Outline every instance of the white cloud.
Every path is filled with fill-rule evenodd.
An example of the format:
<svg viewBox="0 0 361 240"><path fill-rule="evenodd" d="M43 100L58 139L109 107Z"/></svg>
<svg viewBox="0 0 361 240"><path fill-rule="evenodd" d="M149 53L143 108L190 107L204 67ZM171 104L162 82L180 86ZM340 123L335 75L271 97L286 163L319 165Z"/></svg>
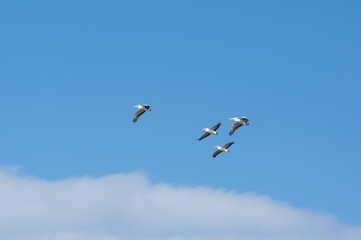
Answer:
<svg viewBox="0 0 361 240"><path fill-rule="evenodd" d="M48 181L30 177L19 177L12 171L0 171L0 239L9 240L150 240L266 240L361 240L361 228L344 225L328 214L295 208L285 203L273 200L268 197L247 193L242 194L204 187L176 187L166 184L151 184L144 174L120 174L96 178L71 178L59 181Z"/></svg>

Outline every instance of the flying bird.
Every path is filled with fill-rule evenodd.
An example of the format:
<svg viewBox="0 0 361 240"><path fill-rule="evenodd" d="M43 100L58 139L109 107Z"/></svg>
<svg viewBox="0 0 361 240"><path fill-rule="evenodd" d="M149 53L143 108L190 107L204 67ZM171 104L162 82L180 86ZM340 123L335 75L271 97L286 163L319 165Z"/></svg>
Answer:
<svg viewBox="0 0 361 240"><path fill-rule="evenodd" d="M215 146L213 147L218 149L218 150L214 152L213 157L214 158L219 154L222 152L229 152L228 148L235 143L233 142L232 142L225 144L223 147L219 146Z"/></svg>
<svg viewBox="0 0 361 240"><path fill-rule="evenodd" d="M205 133L198 139L199 141L207 137L212 134L218 135L219 134L215 131L220 127L221 123L220 121L219 123L211 128L212 129L206 128L201 129L206 131L206 133Z"/></svg>
<svg viewBox="0 0 361 240"><path fill-rule="evenodd" d="M134 106L132 106L137 108L140 110L136 112L134 118L133 117L133 122L136 122L141 115L145 113L143 112L150 111L151 111L150 106L149 106L146 104L143 105L145 106L138 105Z"/></svg>
<svg viewBox="0 0 361 240"><path fill-rule="evenodd" d="M235 122L232 126L230 131L229 134L229 135L233 135L234 132L240 127L244 125L249 125L248 121L250 121L245 117L243 115L241 119L240 119L236 117L232 118L229 118L229 120L234 120Z"/></svg>

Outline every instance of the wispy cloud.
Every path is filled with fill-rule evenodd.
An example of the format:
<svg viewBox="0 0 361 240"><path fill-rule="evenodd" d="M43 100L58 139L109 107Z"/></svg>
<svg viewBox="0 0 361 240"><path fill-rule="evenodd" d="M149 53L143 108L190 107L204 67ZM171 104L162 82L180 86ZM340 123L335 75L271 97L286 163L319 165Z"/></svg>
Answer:
<svg viewBox="0 0 361 240"><path fill-rule="evenodd" d="M0 239L13 240L136 240L206 240L218 239L227 240L267 240L272 239L283 240L356 240L361 239L361 228L348 226L340 222L329 214L295 208L286 203L273 200L269 197L246 193L227 192L220 189L213 189L206 187L177 187L167 184L151 184L144 174L137 173L131 174L119 174L96 178L70 178L59 181L47 181L32 177L19 177L14 172L0 171Z"/></svg>

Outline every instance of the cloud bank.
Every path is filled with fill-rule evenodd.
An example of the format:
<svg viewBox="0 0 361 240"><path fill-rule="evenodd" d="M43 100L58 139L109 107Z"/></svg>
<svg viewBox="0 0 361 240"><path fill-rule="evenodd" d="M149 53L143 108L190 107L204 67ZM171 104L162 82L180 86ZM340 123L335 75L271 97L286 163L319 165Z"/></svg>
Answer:
<svg viewBox="0 0 361 240"><path fill-rule="evenodd" d="M140 173L111 175L98 178L71 178L59 181L47 181L32 177L20 177L14 173L0 170L0 239L9 240L167 240L290 240L361 240L361 228L348 226L340 222L329 214L295 208L285 203L273 200L269 197L246 193L227 192L220 189L213 189L206 187L177 187L167 184L151 184L145 175Z"/></svg>

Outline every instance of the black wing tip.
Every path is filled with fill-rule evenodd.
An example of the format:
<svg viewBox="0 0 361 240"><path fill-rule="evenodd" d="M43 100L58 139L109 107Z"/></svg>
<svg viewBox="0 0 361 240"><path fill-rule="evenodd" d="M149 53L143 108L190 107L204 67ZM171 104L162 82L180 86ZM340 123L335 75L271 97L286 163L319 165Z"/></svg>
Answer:
<svg viewBox="0 0 361 240"><path fill-rule="evenodd" d="M216 131L221 125L221 122L218 122L218 123L211 128L211 129Z"/></svg>
<svg viewBox="0 0 361 240"><path fill-rule="evenodd" d="M212 156L213 156L214 159L216 157L222 152L218 150L215 152L214 152Z"/></svg>
<svg viewBox="0 0 361 240"><path fill-rule="evenodd" d="M227 149L234 144L234 140L233 142L226 143L223 147Z"/></svg>

